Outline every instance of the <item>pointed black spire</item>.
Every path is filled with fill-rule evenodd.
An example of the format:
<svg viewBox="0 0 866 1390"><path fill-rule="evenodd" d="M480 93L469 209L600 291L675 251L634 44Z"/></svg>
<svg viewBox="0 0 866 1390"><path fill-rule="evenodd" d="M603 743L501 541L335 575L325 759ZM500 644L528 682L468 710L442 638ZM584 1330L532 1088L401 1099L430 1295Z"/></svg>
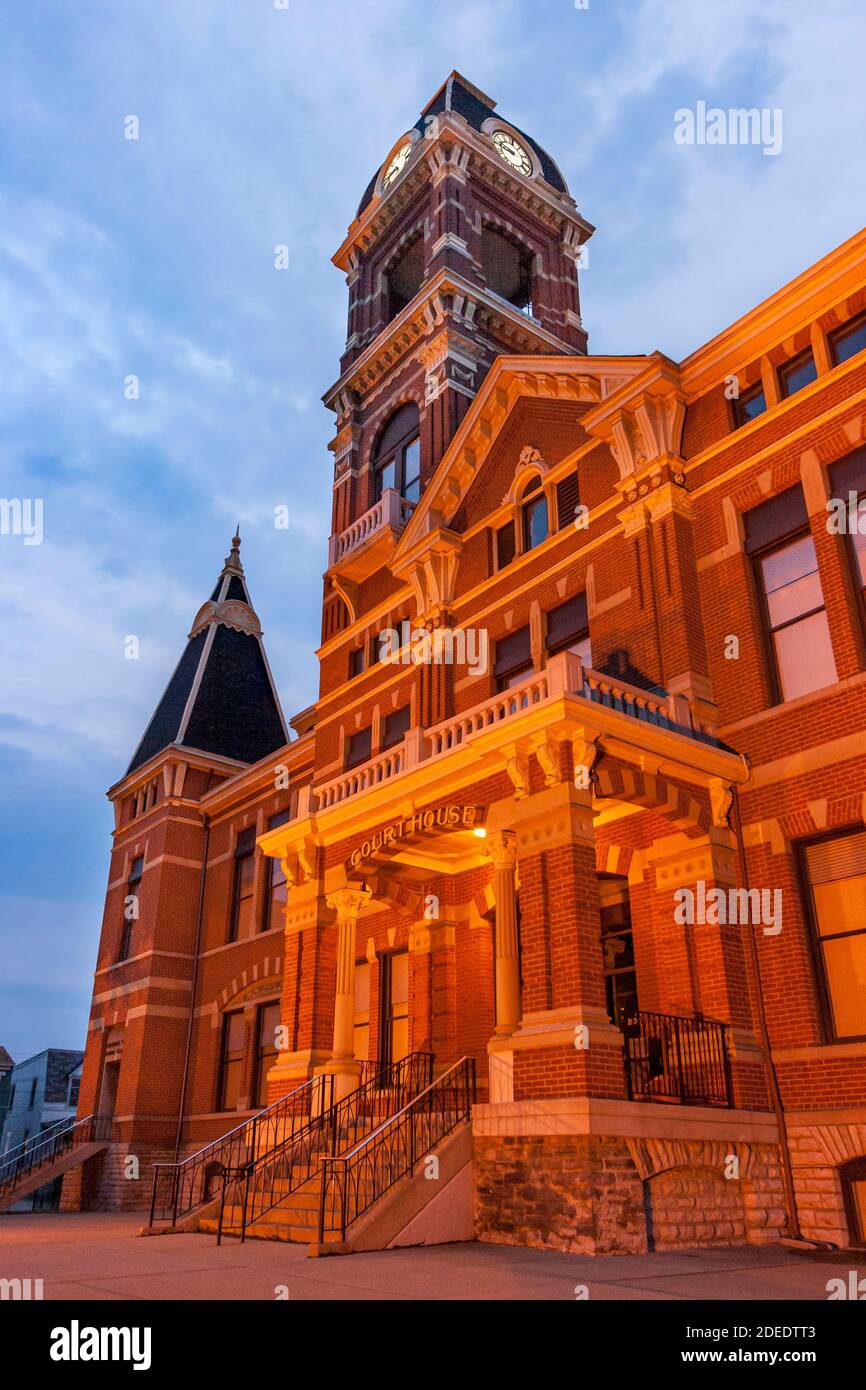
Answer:
<svg viewBox="0 0 866 1390"><path fill-rule="evenodd" d="M238 526L219 578L211 596L196 615L186 647L127 770L127 775L173 743L245 762L254 763L290 740L263 646L261 626L252 605L239 552L241 543Z"/></svg>

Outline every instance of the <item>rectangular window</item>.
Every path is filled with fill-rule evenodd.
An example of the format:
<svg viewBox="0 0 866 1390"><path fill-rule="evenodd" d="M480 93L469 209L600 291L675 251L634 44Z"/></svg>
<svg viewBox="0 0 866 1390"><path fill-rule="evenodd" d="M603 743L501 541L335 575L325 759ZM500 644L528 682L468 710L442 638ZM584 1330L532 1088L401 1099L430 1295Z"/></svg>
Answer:
<svg viewBox="0 0 866 1390"><path fill-rule="evenodd" d="M144 860L142 855L132 861L127 881L123 912L123 919L117 961L128 960L132 954L133 929L140 916L140 882L142 877Z"/></svg>
<svg viewBox="0 0 866 1390"><path fill-rule="evenodd" d="M557 529L561 530L574 524L577 519L578 509L580 504L578 471L574 470L558 481L556 489Z"/></svg>
<svg viewBox="0 0 866 1390"><path fill-rule="evenodd" d="M758 383L745 391L731 403L735 426L739 427L751 421L766 411L766 402L762 384Z"/></svg>
<svg viewBox="0 0 866 1390"><path fill-rule="evenodd" d="M802 487L796 485L745 514L746 552L753 560L764 619L767 646L770 657L774 700L787 701L835 683L837 677L813 539L810 532Z"/></svg>
<svg viewBox="0 0 866 1390"><path fill-rule="evenodd" d="M843 325L832 333L829 340L831 359L834 365L838 365L852 357L866 348L866 313Z"/></svg>
<svg viewBox="0 0 866 1390"><path fill-rule="evenodd" d="M805 861L810 913L818 956L818 972L829 1032L834 1039L866 1038L866 858L866 832L859 831L830 839L805 847Z"/></svg>
<svg viewBox="0 0 866 1390"><path fill-rule="evenodd" d="M382 748L387 749L401 743L410 727L410 706L406 705L388 714L384 721L382 740Z"/></svg>
<svg viewBox="0 0 866 1390"><path fill-rule="evenodd" d="M245 1055L246 1028L243 1009L224 1014L223 1024L219 1103L218 1108L223 1111L236 1109L241 1093Z"/></svg>
<svg viewBox="0 0 866 1390"><path fill-rule="evenodd" d="M496 546L496 564L498 570L507 566L514 560L516 552L515 531L513 522L509 522L506 526L500 528L495 532Z"/></svg>
<svg viewBox="0 0 866 1390"><path fill-rule="evenodd" d="M495 643L494 677L496 690L501 691L509 688L532 674L533 670L529 626L527 625Z"/></svg>
<svg viewBox="0 0 866 1390"><path fill-rule="evenodd" d="M784 398L790 397L816 379L817 373L811 348L782 366L778 372L780 395Z"/></svg>
<svg viewBox="0 0 866 1390"><path fill-rule="evenodd" d="M407 501L416 502L420 499L420 463L421 457L420 438L416 437L405 447L403 455L403 480L402 495Z"/></svg>
<svg viewBox="0 0 866 1390"><path fill-rule="evenodd" d="M579 657L585 666L591 666L591 649L589 632L586 595L580 593L547 613L547 651L549 657L568 650Z"/></svg>
<svg viewBox="0 0 866 1390"><path fill-rule="evenodd" d="M260 1005L257 1011L256 1102L258 1108L265 1108L268 1103L268 1072L278 1058L277 1034L280 1024L280 1006L278 1001Z"/></svg>
<svg viewBox="0 0 866 1390"><path fill-rule="evenodd" d="M255 869L255 827L249 827L238 835L235 851L232 908L229 936L229 941L235 941L249 936L252 922Z"/></svg>
<svg viewBox="0 0 866 1390"><path fill-rule="evenodd" d="M409 951L382 956L383 978L383 1041L386 1049L382 1059L383 1066L398 1062L409 1054Z"/></svg>
<svg viewBox="0 0 866 1390"><path fill-rule="evenodd" d="M522 509L523 537L523 544L524 552L528 552L542 543L548 536L548 520L547 501L545 495L539 495L526 502Z"/></svg>
<svg viewBox="0 0 866 1390"><path fill-rule="evenodd" d="M268 860L269 867L268 888L262 920L262 930L284 928L285 922L284 914L287 901L287 880L279 858L272 858ZM270 817L267 824L269 831L288 822L291 817L291 810L287 809Z"/></svg>
<svg viewBox="0 0 866 1390"><path fill-rule="evenodd" d="M348 738L346 744L346 753L345 765L348 770L369 760L371 756L372 740L372 729L370 725L365 728L357 731Z"/></svg>
<svg viewBox="0 0 866 1390"><path fill-rule="evenodd" d="M356 962L355 975L354 1031L354 1056L356 1060L365 1061L370 1060L370 1000L371 966L367 960Z"/></svg>
<svg viewBox="0 0 866 1390"><path fill-rule="evenodd" d="M362 646L349 650L348 673L348 678L351 679L363 673L366 664L365 659L365 648Z"/></svg>
<svg viewBox="0 0 866 1390"><path fill-rule="evenodd" d="M38 1084L38 1078L34 1076L31 1081L31 1086L28 1104L28 1109L33 1109L35 1104Z"/></svg>

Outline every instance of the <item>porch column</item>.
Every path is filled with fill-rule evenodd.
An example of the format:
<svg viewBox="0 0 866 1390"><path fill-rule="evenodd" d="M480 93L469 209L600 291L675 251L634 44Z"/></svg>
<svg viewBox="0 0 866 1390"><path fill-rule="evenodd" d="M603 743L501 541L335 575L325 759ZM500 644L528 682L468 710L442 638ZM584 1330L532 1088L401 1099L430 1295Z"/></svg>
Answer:
<svg viewBox="0 0 866 1390"><path fill-rule="evenodd" d="M326 902L337 914L336 986L332 1054L331 1062L342 1063L354 1062L355 957L356 951L356 924L360 908L372 895L367 887L345 887L327 895Z"/></svg>
<svg viewBox="0 0 866 1390"><path fill-rule="evenodd" d="M517 910L515 875L517 860L517 838L514 832L502 830L489 834L484 847L494 866L495 918L495 953L496 1009L495 1032L499 1035L510 1035L519 1024L521 1010Z"/></svg>

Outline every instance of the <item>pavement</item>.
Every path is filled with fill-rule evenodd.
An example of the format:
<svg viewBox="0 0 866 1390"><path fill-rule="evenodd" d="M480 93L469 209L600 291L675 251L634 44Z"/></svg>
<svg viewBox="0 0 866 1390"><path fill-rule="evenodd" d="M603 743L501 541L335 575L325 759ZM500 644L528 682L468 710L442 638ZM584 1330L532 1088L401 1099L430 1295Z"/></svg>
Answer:
<svg viewBox="0 0 866 1390"><path fill-rule="evenodd" d="M768 1300L827 1300L827 1279L846 1276L856 1257L849 1253L831 1258L799 1254L780 1246L681 1251L640 1256L588 1257L557 1252L474 1242L311 1259L304 1246L262 1240L227 1240L218 1248L212 1235L191 1234L138 1238L143 1215L87 1213L0 1214L0 1279L42 1279L44 1300L275 1300L478 1300L569 1300L588 1296L595 1301ZM866 1277L866 1251L859 1274Z"/></svg>

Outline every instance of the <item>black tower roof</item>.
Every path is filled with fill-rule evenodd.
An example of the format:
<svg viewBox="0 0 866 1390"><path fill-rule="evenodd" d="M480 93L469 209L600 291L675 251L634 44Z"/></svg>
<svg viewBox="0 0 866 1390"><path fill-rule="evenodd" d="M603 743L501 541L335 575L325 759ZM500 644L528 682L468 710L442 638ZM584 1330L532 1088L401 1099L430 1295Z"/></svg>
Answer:
<svg viewBox="0 0 866 1390"><path fill-rule="evenodd" d="M453 111L464 118L474 130L481 131L483 124L493 116L497 104L455 70L450 75L424 108L414 128L423 136L428 118L446 111ZM511 122L506 122L535 152L539 159L544 179L559 192L567 194L568 190L560 172L552 158L536 141ZM359 204L357 215L361 215L372 199L380 170L377 168Z"/></svg>
<svg viewBox="0 0 866 1390"><path fill-rule="evenodd" d="M239 554L240 538L237 533L211 598L199 610L190 632L188 642L127 770L127 776L169 745L181 745L251 764L288 743L289 737L264 650L260 623L251 602Z"/></svg>

